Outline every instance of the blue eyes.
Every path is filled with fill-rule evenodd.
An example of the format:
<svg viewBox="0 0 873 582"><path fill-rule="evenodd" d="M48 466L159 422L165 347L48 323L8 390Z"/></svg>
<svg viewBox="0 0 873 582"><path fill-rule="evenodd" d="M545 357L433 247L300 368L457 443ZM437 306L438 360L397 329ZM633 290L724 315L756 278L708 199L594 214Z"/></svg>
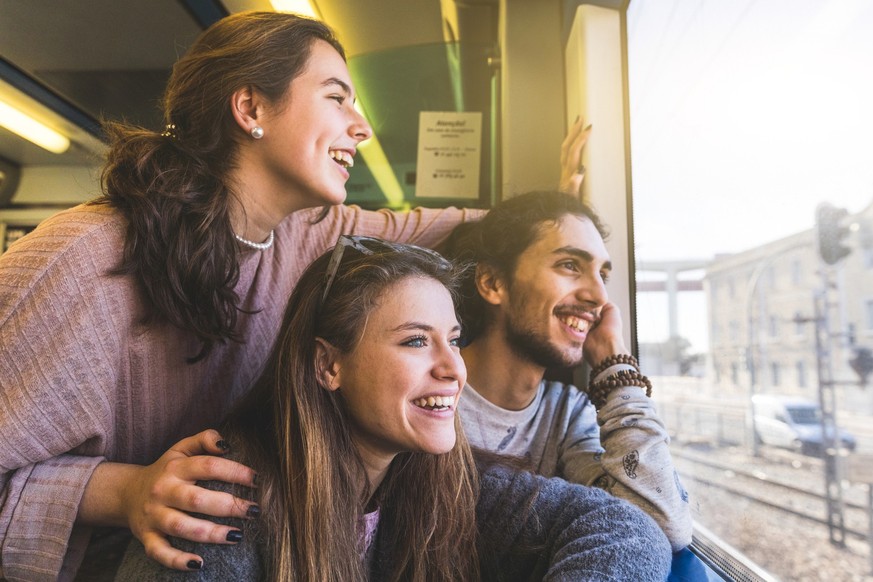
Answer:
<svg viewBox="0 0 873 582"><path fill-rule="evenodd" d="M417 336L406 340L401 344L408 347L418 348L422 348L428 346L428 338L425 336ZM456 337L449 340L450 346L455 347L460 347L460 337Z"/></svg>
<svg viewBox="0 0 873 582"><path fill-rule="evenodd" d="M426 347L426 338L423 336L417 336L419 337L412 338L404 342L403 345L411 347Z"/></svg>

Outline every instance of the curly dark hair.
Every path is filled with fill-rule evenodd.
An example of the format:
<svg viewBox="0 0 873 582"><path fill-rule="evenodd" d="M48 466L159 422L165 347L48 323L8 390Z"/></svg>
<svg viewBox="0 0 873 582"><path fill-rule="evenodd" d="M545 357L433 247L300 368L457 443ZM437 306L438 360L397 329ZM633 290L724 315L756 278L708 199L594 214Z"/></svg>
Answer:
<svg viewBox="0 0 873 582"><path fill-rule="evenodd" d="M482 220L459 224L438 249L444 256L458 262L489 265L502 275L510 279L516 267L519 256L539 237L544 223L554 223L566 215L572 215L589 218L605 241L609 233L593 208L572 195L555 191L534 191L502 201L487 213ZM468 344L481 334L488 323L486 305L477 290L475 268L468 268L461 285L459 311L464 328L464 342Z"/></svg>
<svg viewBox="0 0 873 582"><path fill-rule="evenodd" d="M239 278L238 249L230 223L230 210L236 200L227 176L235 166L241 132L235 123L229 103L234 91L250 86L279 106L286 98L291 81L304 71L314 41L327 41L345 58L342 46L325 23L287 13L265 12L244 12L225 17L206 30L174 67L163 98L164 122L173 128L172 135L116 122L104 124L111 148L102 175L103 196L95 201L116 207L128 222L123 259L114 274L134 276L145 297L144 323L163 320L192 333L202 342L202 349L188 361L196 361L206 356L217 341L242 341L236 329L239 299L233 290Z"/></svg>

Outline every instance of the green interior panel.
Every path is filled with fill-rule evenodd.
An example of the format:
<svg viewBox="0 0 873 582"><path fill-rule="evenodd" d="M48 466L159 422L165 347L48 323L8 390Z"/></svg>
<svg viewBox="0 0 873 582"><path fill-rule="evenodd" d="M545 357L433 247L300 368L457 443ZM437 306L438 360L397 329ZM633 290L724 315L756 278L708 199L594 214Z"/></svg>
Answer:
<svg viewBox="0 0 873 582"><path fill-rule="evenodd" d="M460 42L422 45L361 55L350 59L348 65L361 103L402 193L402 201L390 201L361 155L356 156L350 179L347 184L348 202L372 208L379 207L429 206L434 207L453 205L469 207L489 207L496 196L495 187L497 140L495 126L498 83L495 71L489 67L488 58L492 53L491 47ZM448 191L440 198L417 198L415 189L419 123L419 114L423 111L454 112L482 112L482 135L478 200L459 198Z"/></svg>

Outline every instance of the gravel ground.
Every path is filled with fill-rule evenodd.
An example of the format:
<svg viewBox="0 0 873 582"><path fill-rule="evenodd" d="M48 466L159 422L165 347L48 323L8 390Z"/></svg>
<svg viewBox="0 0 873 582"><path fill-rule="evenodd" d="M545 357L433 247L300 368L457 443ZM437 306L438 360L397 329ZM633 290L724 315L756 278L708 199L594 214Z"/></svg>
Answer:
<svg viewBox="0 0 873 582"><path fill-rule="evenodd" d="M861 541L852 536L846 536L846 548L839 548L830 543L827 527L738 497L721 489L694 480L691 461L681 459L677 451L676 464L690 493L695 520L700 523L775 577L782 581L872 582L869 541ZM822 475L806 467L791 473L791 466L786 467L781 475L774 475L772 459L759 461L774 478L810 489L821 489ZM714 449L701 451L702 458L712 461L736 464L746 470L753 470L756 462L737 449ZM794 502L787 493L785 502ZM686 446L681 453L689 451ZM784 478L790 474L790 480Z"/></svg>

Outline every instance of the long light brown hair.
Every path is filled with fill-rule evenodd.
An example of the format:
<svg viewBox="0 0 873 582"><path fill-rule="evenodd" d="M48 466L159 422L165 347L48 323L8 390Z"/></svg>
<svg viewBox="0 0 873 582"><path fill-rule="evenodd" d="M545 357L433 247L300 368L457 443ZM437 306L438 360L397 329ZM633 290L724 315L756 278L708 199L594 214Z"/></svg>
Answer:
<svg viewBox="0 0 873 582"><path fill-rule="evenodd" d="M202 359L216 342L241 340L237 331L238 299L233 289L239 278L238 249L230 223L230 212L235 200L227 177L235 166L239 140L247 138L233 120L230 103L234 91L250 86L279 107L285 102L291 81L304 71L313 42L320 39L331 44L344 59L344 51L330 29L321 22L286 13L246 12L228 16L208 28L174 67L163 98L163 114L167 129L150 130L115 122L104 124L111 148L102 174L103 196L97 202L110 204L122 211L128 223L123 259L116 273L134 275L145 296L145 322L165 321L193 333L202 343L202 350L192 360Z"/></svg>
<svg viewBox="0 0 873 582"><path fill-rule="evenodd" d="M278 338L261 378L222 430L246 462L259 472L258 496L263 510L257 527L268 548L269 580L331 580L347 582L367 579L358 527L365 500L370 497L363 462L350 436L350 423L340 391L330 391L320 387L316 361L316 337L324 338L344 353L354 349L362 334L368 316L395 284L410 277L432 278L454 291L458 276L455 269L421 251L391 243L397 250L368 255L347 248L324 305L322 301L329 255L322 256L307 269L291 296ZM391 558L391 581L449 581L478 579L475 510L479 484L471 451L456 415L457 443L449 453L437 455L415 452L402 453L393 460L379 489L373 493L380 505L379 537Z"/></svg>

